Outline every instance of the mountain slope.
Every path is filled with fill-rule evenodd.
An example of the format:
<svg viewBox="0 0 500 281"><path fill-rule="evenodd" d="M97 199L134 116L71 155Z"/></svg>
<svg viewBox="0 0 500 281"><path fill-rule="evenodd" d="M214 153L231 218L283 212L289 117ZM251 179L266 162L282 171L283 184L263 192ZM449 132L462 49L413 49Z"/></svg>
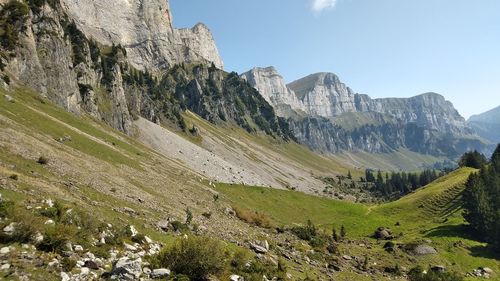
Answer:
<svg viewBox="0 0 500 281"><path fill-rule="evenodd" d="M484 113L478 115L474 115L469 118L468 123L480 136L489 141L493 143L500 143L500 106Z"/></svg>

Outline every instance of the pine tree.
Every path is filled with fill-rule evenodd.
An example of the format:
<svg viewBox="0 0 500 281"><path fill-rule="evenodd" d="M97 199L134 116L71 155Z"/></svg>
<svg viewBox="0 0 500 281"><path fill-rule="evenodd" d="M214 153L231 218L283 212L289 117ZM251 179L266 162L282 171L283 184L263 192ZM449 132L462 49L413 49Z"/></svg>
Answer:
<svg viewBox="0 0 500 281"><path fill-rule="evenodd" d="M343 224L341 227L341 231L340 234L342 239L344 239L346 237L347 233L345 228Z"/></svg>
<svg viewBox="0 0 500 281"><path fill-rule="evenodd" d="M339 237L335 228L336 227L333 227L332 232L332 238L335 242L339 242Z"/></svg>

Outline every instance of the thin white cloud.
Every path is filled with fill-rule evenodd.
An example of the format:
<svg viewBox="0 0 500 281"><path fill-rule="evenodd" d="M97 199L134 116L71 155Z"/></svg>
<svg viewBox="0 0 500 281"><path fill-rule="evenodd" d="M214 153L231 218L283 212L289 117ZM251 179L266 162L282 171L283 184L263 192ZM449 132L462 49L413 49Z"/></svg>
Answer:
<svg viewBox="0 0 500 281"><path fill-rule="evenodd" d="M324 11L325 10L332 9L335 7L337 0L312 0L311 8L313 12L318 14Z"/></svg>

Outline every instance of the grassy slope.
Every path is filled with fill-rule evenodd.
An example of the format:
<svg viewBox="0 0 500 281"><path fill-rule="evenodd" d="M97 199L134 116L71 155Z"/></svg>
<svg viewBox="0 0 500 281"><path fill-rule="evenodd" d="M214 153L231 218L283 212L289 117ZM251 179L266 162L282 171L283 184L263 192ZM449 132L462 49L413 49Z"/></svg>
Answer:
<svg viewBox="0 0 500 281"><path fill-rule="evenodd" d="M500 262L492 257L492 253L488 252L482 243L473 240L465 233L458 200L463 184L473 169L460 169L397 201L377 206L369 206L325 199L290 191L285 191L256 187L249 187L219 184L217 188L227 199L240 206L266 213L278 224L303 224L309 219L329 230L334 226L338 228L343 224L347 229L349 238L356 240L366 240L376 243L373 239L369 238L377 227L382 226L390 227L396 234L403 233L402 237L398 238L396 242L409 243L429 239L439 252L437 256L420 257L415 260L398 259L393 256L384 252L381 246L375 246L372 250L351 246L343 250L348 253L362 255L368 254L378 260L379 265L392 265L396 263L410 267L417 263L426 266L430 264L442 264L454 270L464 273L481 266L486 266L499 270ZM459 241L463 242L464 247L453 247L454 243ZM395 222L400 222L400 226L395 226Z"/></svg>

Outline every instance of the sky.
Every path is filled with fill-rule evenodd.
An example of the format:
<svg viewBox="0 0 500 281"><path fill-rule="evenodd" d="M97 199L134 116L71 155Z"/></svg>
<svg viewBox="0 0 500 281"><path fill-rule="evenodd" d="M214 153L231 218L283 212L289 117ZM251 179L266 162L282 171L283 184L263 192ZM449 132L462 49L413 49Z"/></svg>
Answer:
<svg viewBox="0 0 500 281"><path fill-rule="evenodd" d="M288 83L315 72L332 72L356 92L369 95L374 98L391 97L408 97L427 92L438 92L450 100L464 117L483 112L500 105L500 1L495 0L241 0L169 0L175 27L190 27L199 22L205 23L212 31L227 71L245 72L254 67L275 66Z"/></svg>

